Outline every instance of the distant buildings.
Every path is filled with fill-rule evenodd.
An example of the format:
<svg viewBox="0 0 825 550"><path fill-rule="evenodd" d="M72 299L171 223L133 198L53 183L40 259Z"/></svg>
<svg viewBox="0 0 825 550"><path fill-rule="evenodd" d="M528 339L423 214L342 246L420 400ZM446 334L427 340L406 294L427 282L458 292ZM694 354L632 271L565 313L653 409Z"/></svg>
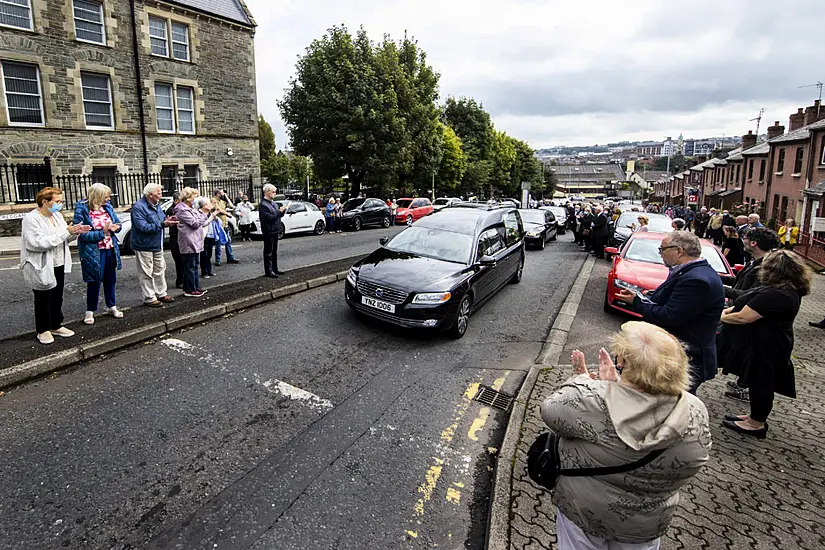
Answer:
<svg viewBox="0 0 825 550"><path fill-rule="evenodd" d="M593 198L597 196L615 195L621 183L625 181L625 172L621 165L615 164L571 164L554 166L550 168L554 173L557 179L557 192L567 195L583 196L587 198Z"/></svg>

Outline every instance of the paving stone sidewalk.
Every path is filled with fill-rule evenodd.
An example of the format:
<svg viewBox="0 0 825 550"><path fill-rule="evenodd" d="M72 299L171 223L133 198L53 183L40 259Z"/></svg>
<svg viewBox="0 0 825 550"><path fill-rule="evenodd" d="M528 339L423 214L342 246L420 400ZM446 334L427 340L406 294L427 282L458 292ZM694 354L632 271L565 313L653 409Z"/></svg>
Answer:
<svg viewBox="0 0 825 550"><path fill-rule="evenodd" d="M748 412L748 404L724 397L726 377L721 375L700 387L699 396L706 404L710 416L713 444L710 461L695 479L682 490L680 505L673 522L662 541L663 550L682 549L748 549L817 550L825 548L825 377L825 330L808 327L808 322L825 318L825 275L816 275L812 294L804 299L795 325L796 343L794 354L798 399L777 397L771 418L768 439L761 441L736 434L721 427L721 418L728 412ZM572 374L569 364L541 371L531 396L517 449L511 497L510 549L556 549L555 512L549 494L537 488L528 478L524 466L529 445L544 428L538 412L540 402ZM599 346L607 343L605 338L617 329L623 319L600 312L606 269L603 265L594 269L562 358L566 360L574 347L582 348L591 364Z"/></svg>

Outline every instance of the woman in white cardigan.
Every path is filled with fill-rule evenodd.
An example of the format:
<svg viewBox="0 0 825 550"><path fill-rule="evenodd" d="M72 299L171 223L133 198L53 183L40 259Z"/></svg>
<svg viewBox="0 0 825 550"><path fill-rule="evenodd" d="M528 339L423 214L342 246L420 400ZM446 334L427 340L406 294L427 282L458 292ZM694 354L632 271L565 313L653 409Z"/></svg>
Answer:
<svg viewBox="0 0 825 550"><path fill-rule="evenodd" d="M37 340L42 344L50 344L54 342L54 335L65 337L72 337L75 333L62 325L63 321L62 307L64 280L65 274L71 272L72 261L68 242L80 234L88 232L91 228L85 225L67 225L61 213L63 206L63 196L60 188L46 187L38 192L36 199L37 208L28 213L23 219L21 239L20 266L26 283L32 288L34 295Z"/></svg>

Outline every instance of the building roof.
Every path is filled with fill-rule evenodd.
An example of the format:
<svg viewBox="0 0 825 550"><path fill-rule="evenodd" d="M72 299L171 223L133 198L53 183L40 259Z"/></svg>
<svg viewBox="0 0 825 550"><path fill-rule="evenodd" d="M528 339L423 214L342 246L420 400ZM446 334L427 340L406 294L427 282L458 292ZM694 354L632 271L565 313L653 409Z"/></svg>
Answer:
<svg viewBox="0 0 825 550"><path fill-rule="evenodd" d="M770 148L769 142L762 142L740 153L744 156L752 156L765 155L769 154Z"/></svg>
<svg viewBox="0 0 825 550"><path fill-rule="evenodd" d="M166 1L195 9L202 12L218 16L225 19L247 26L256 26L247 7L243 4L242 0L164 0Z"/></svg>
<svg viewBox="0 0 825 550"><path fill-rule="evenodd" d="M810 130L820 130L825 129L825 119L823 119L819 121L812 124L807 127Z"/></svg>
<svg viewBox="0 0 825 550"><path fill-rule="evenodd" d="M807 195L817 197L821 197L825 196L825 179L813 186L803 191ZM825 127L825 125L822 126Z"/></svg>
<svg viewBox="0 0 825 550"><path fill-rule="evenodd" d="M621 181L625 179L625 173L622 167L617 164L583 164L579 165L559 165L551 167L556 176L569 179L581 176L602 176Z"/></svg>
<svg viewBox="0 0 825 550"><path fill-rule="evenodd" d="M770 143L779 143L797 141L802 140L806 140L810 138L810 126L814 125L809 125L790 132L781 136L779 136L770 140Z"/></svg>

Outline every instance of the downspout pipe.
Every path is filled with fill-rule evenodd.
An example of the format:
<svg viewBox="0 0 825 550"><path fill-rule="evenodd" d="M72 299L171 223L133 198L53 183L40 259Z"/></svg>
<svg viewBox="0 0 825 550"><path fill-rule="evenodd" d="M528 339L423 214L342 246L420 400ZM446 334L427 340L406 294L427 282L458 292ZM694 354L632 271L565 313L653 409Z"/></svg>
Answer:
<svg viewBox="0 0 825 550"><path fill-rule="evenodd" d="M149 171L148 155L146 131L144 102L141 71L140 64L139 47L135 0L130 0L131 21L133 44L133 52L135 63L136 91L138 102L140 132L142 145L143 169L144 174L148 177Z"/></svg>

